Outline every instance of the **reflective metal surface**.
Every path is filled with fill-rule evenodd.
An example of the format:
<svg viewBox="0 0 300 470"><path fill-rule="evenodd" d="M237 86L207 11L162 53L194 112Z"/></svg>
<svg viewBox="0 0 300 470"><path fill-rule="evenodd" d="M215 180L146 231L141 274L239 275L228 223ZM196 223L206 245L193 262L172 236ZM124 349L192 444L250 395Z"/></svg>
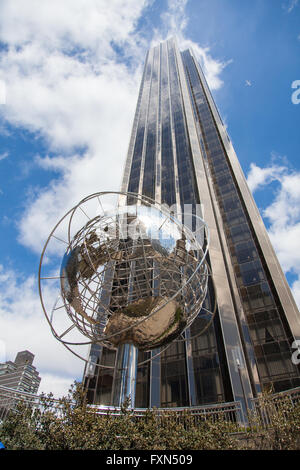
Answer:
<svg viewBox="0 0 300 470"><path fill-rule="evenodd" d="M72 239L70 247L64 255L61 267L61 291L67 313L82 333L94 341L112 347L127 343L132 343L141 350L153 349L167 344L178 336L194 319L198 314L206 294L208 271L201 246L191 234L168 214L163 214L156 208L141 205L130 207L130 212L123 212L91 219ZM113 262L114 278L113 286L105 281L108 272L111 268ZM101 301L106 296L110 296L110 305L103 308ZM122 238L126 227L127 237Z"/></svg>
<svg viewBox="0 0 300 470"><path fill-rule="evenodd" d="M136 391L138 352L136 347L132 344L121 344L118 349L117 355L115 372L113 404L116 406L121 406L127 400L129 400L129 406L134 408Z"/></svg>
<svg viewBox="0 0 300 470"><path fill-rule="evenodd" d="M202 305L206 295L210 272L205 259L209 244L209 234L203 220L198 217L195 232L184 226L169 209L146 197L130 193L104 192L91 195L81 201L58 222L49 236L42 253L39 271L39 286L42 305L53 334L67 349L82 359L82 347L90 345L89 358L86 362L86 376L89 401L93 389L97 400L103 404L119 403L125 397L131 396L133 406L143 406L146 399L159 405L160 399L159 375L156 380L157 387L150 386L148 378L149 373L156 375L161 371L159 355L165 354L171 342L177 340L176 348L185 351L185 333L196 318L201 322L201 328L206 329L213 320L214 312L209 315ZM61 245L67 248L62 255L59 275L53 275L48 255L61 253ZM60 294L51 311L46 306L49 283L59 288Z"/></svg>

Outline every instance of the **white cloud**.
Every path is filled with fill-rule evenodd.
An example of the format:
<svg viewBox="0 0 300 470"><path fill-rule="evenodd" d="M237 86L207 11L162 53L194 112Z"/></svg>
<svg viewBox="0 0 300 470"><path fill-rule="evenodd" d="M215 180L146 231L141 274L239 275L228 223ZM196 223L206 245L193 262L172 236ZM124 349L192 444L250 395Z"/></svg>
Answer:
<svg viewBox="0 0 300 470"><path fill-rule="evenodd" d="M300 280L298 276L298 280L296 280L293 284L293 289L292 289L295 300L299 308L300 308Z"/></svg>
<svg viewBox="0 0 300 470"><path fill-rule="evenodd" d="M36 68L28 58L24 57L22 51L12 51L2 61L9 83L7 95L7 104L5 108L5 118L15 125L24 127L45 137L49 146L53 150L59 149L70 152L79 147L89 147L94 153L98 152L98 159L103 160L107 151L112 147L112 151L125 151L123 147L116 147L116 131L121 135L119 141L124 141L125 132L129 130L134 110L134 103L137 91L137 77L128 70L124 64L110 63L103 65L99 74L94 72L92 64L83 64L77 60L56 52L50 55L43 51L32 52L35 61L39 57L39 63ZM23 73L24 63L28 65L30 73Z"/></svg>
<svg viewBox="0 0 300 470"><path fill-rule="evenodd" d="M224 84L220 77L223 70L231 61L222 62L219 60L213 59L209 52L211 50L207 47L203 48L197 43L188 38L185 31L189 21L185 8L187 4L187 0L168 0L168 10L161 15L162 23L162 27L158 30L156 30L152 41L152 45L155 45L167 38L173 36L177 37L180 49L184 50L190 48L192 49L203 70L211 90L218 89Z"/></svg>
<svg viewBox="0 0 300 470"><path fill-rule="evenodd" d="M247 176L247 182L249 187L252 192L256 191L258 188L280 178L286 171L286 168L283 166L273 165L269 167L263 168L258 167L256 164L252 163L250 165L250 170Z"/></svg>
<svg viewBox="0 0 300 470"><path fill-rule="evenodd" d="M43 313L39 297L37 293L37 279L33 275L26 279L17 273L0 265L0 312L1 324L0 341L4 348L7 360L14 360L17 352L27 349L31 351L35 356L34 364L42 377L49 377L43 384L42 390L48 392L52 391L58 393L61 389L61 384L66 382L72 383L75 377L82 378L84 362L76 357L70 352L52 336L49 326ZM47 284L43 290L45 303L48 311L53 305L58 290ZM56 378L50 387L50 376ZM59 324L63 327L65 319ZM85 355L88 350L83 350Z"/></svg>
<svg viewBox="0 0 300 470"><path fill-rule="evenodd" d="M61 377L53 374L43 373L41 378L41 382L39 387L38 394L43 393L47 394L51 392L54 396L54 398L60 398L67 395L69 390L72 383L74 383L74 378L73 374L68 377Z"/></svg>
<svg viewBox="0 0 300 470"><path fill-rule="evenodd" d="M175 35L179 33L182 34L184 31L188 23L188 19L185 8L187 4L187 0L168 0L168 11L163 12L161 16L164 28L167 35Z"/></svg>
<svg viewBox="0 0 300 470"><path fill-rule="evenodd" d="M111 0L108 5L107 0L78 0L74 2L70 0L53 0L49 1L29 0L25 3L21 0L2 0L1 5L1 18L6 18L0 24L0 38L10 44L18 46L36 41L48 48L58 48L67 51L72 51L75 45L84 48L90 48L103 58L113 53L111 42L113 38L117 42L123 41L127 42L130 34L134 31L136 23L147 2L138 0Z"/></svg>
<svg viewBox="0 0 300 470"><path fill-rule="evenodd" d="M6 84L4 80L2 79L0 79L0 105L5 105L6 103Z"/></svg>
<svg viewBox="0 0 300 470"><path fill-rule="evenodd" d="M108 4L105 0L51 1L47 0L41 3L36 0L29 0L25 3L19 0L3 0L0 5L0 18L6 18L0 22L0 39L8 44L8 50L1 55L0 67L7 86L7 105L1 112L11 123L39 133L47 139L50 148L67 150L72 152L73 148L87 146L102 157L109 143L113 144L116 132L121 132L120 141L124 140L122 128L133 115L134 105L137 92L138 75L128 65L127 58L137 58L142 40L136 35L132 38L136 22L147 2L138 0L114 0ZM118 62L114 46L123 47L125 57L122 63Z"/></svg>
<svg viewBox="0 0 300 470"><path fill-rule="evenodd" d="M56 221L82 197L94 191L119 188L132 124L140 77L141 67L128 67L128 61L118 62L112 43L122 46L125 54L140 62L145 53L138 34L131 38L136 23L146 2L140 0L104 2L72 2L46 1L38 8L36 0L30 0L26 3L15 0L0 4L0 17L5 18L0 27L0 38L8 42L8 51L2 54L0 66L7 82L7 104L2 114L13 125L28 129L46 139L49 149L61 155L48 162L48 168L56 167L60 176L45 187L36 189L33 197L26 201L26 208L20 223L19 241L38 252ZM87 149L79 155L77 149Z"/></svg>
<svg viewBox="0 0 300 470"><path fill-rule="evenodd" d="M287 11L287 13L291 13L298 4L298 0L286 0L282 5L283 9Z"/></svg>
<svg viewBox="0 0 300 470"><path fill-rule="evenodd" d="M0 161L4 160L4 159L8 158L9 154L8 152L3 152L5 153L0 154Z"/></svg>
<svg viewBox="0 0 300 470"><path fill-rule="evenodd" d="M269 227L268 232L272 243L284 271L292 273L297 276L297 280L293 283L292 288L298 306L300 306L300 252L299 248L300 232L300 173L289 169L287 166L279 166L275 164L265 168L261 168L251 163L247 181L252 191L254 191L271 182L276 180L278 185L273 202L264 209L263 214L264 218L269 222Z"/></svg>

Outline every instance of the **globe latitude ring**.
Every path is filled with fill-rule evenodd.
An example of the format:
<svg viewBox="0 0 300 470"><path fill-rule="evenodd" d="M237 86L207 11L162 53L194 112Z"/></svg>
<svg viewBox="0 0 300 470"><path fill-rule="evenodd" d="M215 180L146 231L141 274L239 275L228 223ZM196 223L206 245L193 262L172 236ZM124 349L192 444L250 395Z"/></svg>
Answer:
<svg viewBox="0 0 300 470"><path fill-rule="evenodd" d="M173 213L164 206L144 196L132 193L118 192L99 192L86 197L70 210L57 224L49 236L42 253L39 270L39 288L43 309L54 335L58 339L66 346L95 343L110 348L115 348L124 343L132 343L140 349L146 351L166 346L181 335L200 314L201 308L207 292L208 266L205 259L209 243L208 229L204 221L197 215L199 237L175 218ZM57 235L62 224L67 222L66 238L67 248L64 253L59 275L61 296L65 310L72 323L86 340L80 342L68 340L58 333L53 325L53 311L49 317L43 301L42 281L50 278L42 276L41 271L49 243L53 238L60 239ZM77 231L75 220L78 214L87 216L88 221ZM112 198L118 201L116 205L111 204L107 211L107 201Z"/></svg>

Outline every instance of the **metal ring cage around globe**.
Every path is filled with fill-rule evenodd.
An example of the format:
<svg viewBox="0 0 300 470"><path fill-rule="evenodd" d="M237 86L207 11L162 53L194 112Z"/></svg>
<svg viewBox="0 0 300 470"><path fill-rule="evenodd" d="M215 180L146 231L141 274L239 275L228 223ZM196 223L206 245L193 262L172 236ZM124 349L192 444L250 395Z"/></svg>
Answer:
<svg viewBox="0 0 300 470"><path fill-rule="evenodd" d="M132 343L144 352L159 348L161 352L174 340L185 340L184 333L196 318L203 323L197 337L212 321L213 313L201 308L207 292L209 269L205 259L209 241L209 235L205 222L199 217L194 215L198 226L194 231L182 224L168 208L140 195L120 192L101 192L88 196L71 209L56 225L48 238L41 256L39 272L39 289L43 309L55 337L74 353L82 358L73 348L81 345L96 344L114 349L125 343ZM44 288L54 281L60 294L54 307L49 310L45 304ZM58 255L62 257L60 271L53 275L49 259L55 258L57 263ZM50 245L53 241L61 247L56 253ZM70 324L65 325L66 316ZM55 323L61 328L59 332Z"/></svg>

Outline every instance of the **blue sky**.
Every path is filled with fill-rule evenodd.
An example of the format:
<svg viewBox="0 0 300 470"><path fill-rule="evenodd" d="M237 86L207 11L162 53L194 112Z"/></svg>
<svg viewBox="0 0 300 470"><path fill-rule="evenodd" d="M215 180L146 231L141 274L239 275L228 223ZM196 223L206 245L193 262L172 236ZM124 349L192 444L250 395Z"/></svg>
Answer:
<svg viewBox="0 0 300 470"><path fill-rule="evenodd" d="M42 376L41 390L63 393L74 378L81 378L82 364L53 339L43 316L37 291L37 273L41 250L49 233L59 218L81 198L95 191L119 188L128 145L144 58L148 47L176 33L180 48L192 47L204 70L223 119L266 225L297 302L300 306L300 104L292 103L292 83L300 79L300 0L171 0L167 1L117 0L62 0L2 0L0 4L0 317L0 352L2 359L13 359L18 350L29 349L36 355L35 363ZM49 300L55 294L49 289Z"/></svg>

